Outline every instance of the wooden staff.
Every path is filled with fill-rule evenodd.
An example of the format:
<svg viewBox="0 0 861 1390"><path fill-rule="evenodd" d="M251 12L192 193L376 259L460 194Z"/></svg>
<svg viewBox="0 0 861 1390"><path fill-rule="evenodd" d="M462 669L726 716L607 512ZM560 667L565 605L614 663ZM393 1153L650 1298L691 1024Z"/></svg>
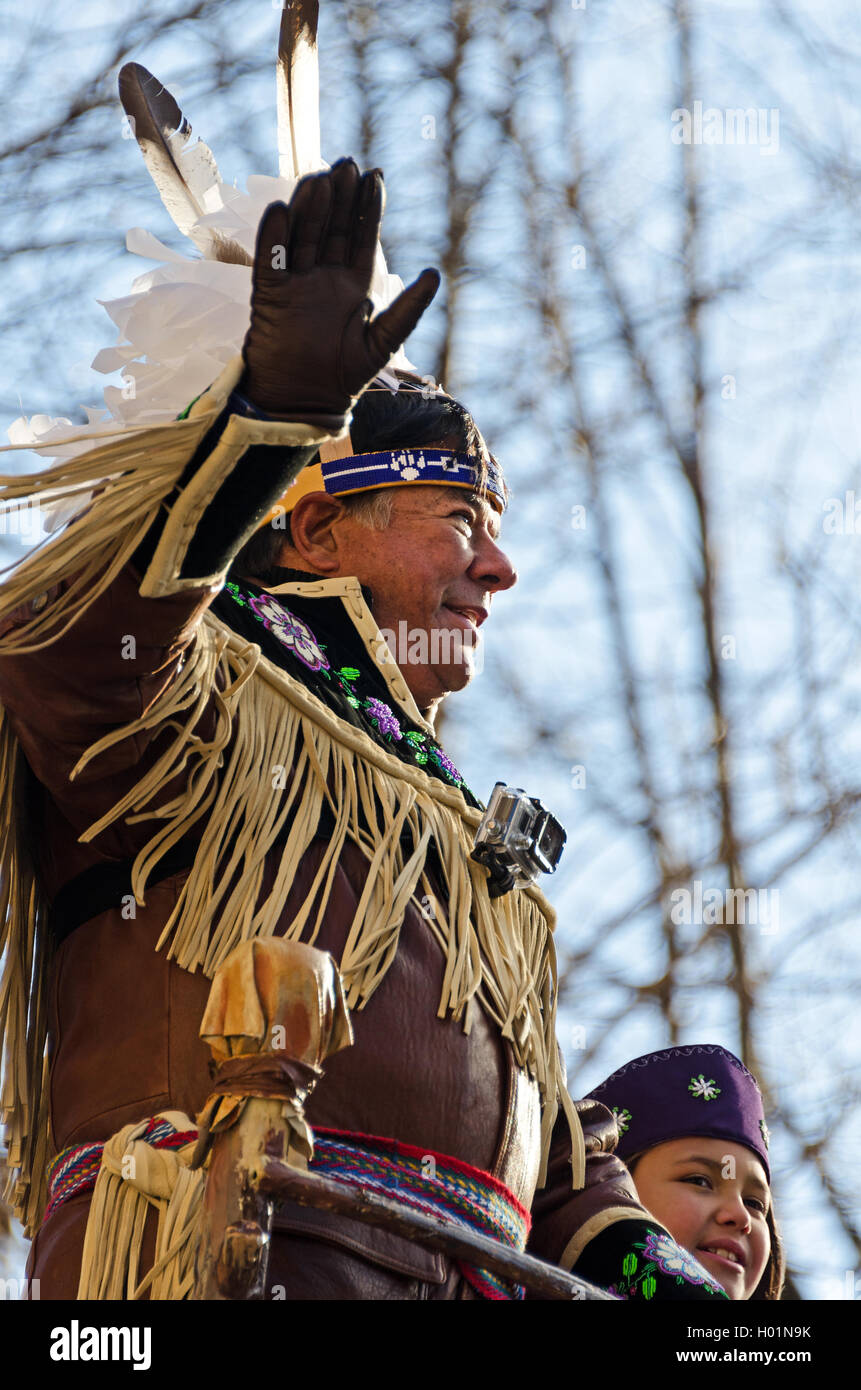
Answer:
<svg viewBox="0 0 861 1390"><path fill-rule="evenodd" d="M260 1190L260 1181L269 1158L300 1166L312 1152L312 1137L302 1114L305 1099L322 1074L321 1061L353 1040L339 974L330 956L309 946L277 938L242 943L216 972L200 1031L213 1052L214 1076L212 1091L198 1119L200 1133L191 1168L209 1162L199 1226L194 1300L261 1300L265 1288L274 1201Z"/></svg>
<svg viewBox="0 0 861 1390"><path fill-rule="evenodd" d="M519 1252L493 1239L445 1218L423 1214L382 1196L354 1185L299 1170L273 1158L265 1162L259 1185L260 1193L276 1200L290 1200L299 1204L329 1211L383 1228L424 1247L487 1270L525 1287L544 1298L562 1300L616 1301L611 1295L547 1262Z"/></svg>
<svg viewBox="0 0 861 1390"><path fill-rule="evenodd" d="M193 1299L209 1301L262 1299L265 1285L274 1204L256 1191L256 1178L262 1171L267 1143L287 1145L279 1102L250 1100L241 1120L214 1140L200 1221L200 1242Z"/></svg>
<svg viewBox="0 0 861 1390"><path fill-rule="evenodd" d="M194 1298L200 1300L258 1300L264 1297L274 1206L281 1200L319 1208L386 1229L416 1244L489 1271L548 1299L615 1301L607 1294L573 1275L442 1216L426 1215L355 1185L307 1172L303 1157L311 1152L312 1137L303 1117L303 1101L320 1076L324 1057L353 1041L339 976L332 958L303 944L274 940L243 943L217 973L200 1033L212 1046L215 1071L213 1090L200 1117L200 1136L192 1168L210 1158L201 1216Z"/></svg>

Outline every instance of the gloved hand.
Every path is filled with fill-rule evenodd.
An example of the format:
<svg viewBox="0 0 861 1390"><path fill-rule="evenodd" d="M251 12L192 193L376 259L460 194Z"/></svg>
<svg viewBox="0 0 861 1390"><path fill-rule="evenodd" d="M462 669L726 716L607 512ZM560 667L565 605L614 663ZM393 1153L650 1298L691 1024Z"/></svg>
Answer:
<svg viewBox="0 0 861 1390"><path fill-rule="evenodd" d="M353 403L407 337L438 290L438 271L427 268L388 308L373 318L369 295L384 200L383 177L378 169L361 175L353 159L343 159L326 172L310 175L300 182L289 205L279 201L268 206L259 226L253 272L251 322L242 351L246 370L238 389L260 410L278 419L308 422L338 434L344 431Z"/></svg>

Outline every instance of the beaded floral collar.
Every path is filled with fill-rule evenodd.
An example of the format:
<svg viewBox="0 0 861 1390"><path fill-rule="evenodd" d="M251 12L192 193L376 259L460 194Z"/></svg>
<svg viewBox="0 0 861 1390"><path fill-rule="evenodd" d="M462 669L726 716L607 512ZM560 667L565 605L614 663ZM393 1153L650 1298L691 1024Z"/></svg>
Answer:
<svg viewBox="0 0 861 1390"><path fill-rule="evenodd" d="M306 618L324 614L321 606L326 600L312 599L313 613L309 613L309 600L291 594L289 608L282 595L276 596L247 581L240 583L228 581L223 588L233 605L262 628L288 654L310 674L309 684L341 713L353 712L353 722L358 722L371 736L405 761L422 767L426 772L460 789L472 804L478 804L455 765L442 748L426 731L411 726L401 710L397 712L383 699L379 675L368 668L350 637L348 619L336 623L338 633L327 632L327 641L317 635ZM330 611L329 628L333 625Z"/></svg>

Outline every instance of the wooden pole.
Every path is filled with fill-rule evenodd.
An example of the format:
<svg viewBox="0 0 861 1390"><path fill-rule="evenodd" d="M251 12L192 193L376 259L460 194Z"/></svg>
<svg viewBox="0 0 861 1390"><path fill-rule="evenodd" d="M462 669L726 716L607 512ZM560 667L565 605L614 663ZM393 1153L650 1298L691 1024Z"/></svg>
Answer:
<svg viewBox="0 0 861 1390"><path fill-rule="evenodd" d="M273 1207L273 1201L259 1190L258 1184L269 1156L282 1160L287 1157L288 1133L283 1118L283 1101L248 1098L238 1123L214 1137L202 1208L194 1300L242 1300L263 1299L268 1263Z"/></svg>
<svg viewBox="0 0 861 1390"><path fill-rule="evenodd" d="M441 1217L428 1216L358 1187L294 1168L274 1159L267 1159L259 1183L261 1193L275 1200L290 1200L298 1204L326 1210L384 1228L417 1244L488 1270L525 1287L546 1299L586 1301L616 1301L610 1294L555 1266L507 1247L495 1240Z"/></svg>

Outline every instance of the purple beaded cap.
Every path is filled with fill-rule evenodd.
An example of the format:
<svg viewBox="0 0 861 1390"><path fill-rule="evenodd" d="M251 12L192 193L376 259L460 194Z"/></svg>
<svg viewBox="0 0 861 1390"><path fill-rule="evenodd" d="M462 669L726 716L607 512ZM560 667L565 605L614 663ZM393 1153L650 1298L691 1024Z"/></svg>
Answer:
<svg viewBox="0 0 861 1390"><path fill-rule="evenodd" d="M762 1163L770 1183L770 1171L762 1097L755 1078L735 1055L717 1044L680 1046L646 1054L630 1061L590 1092L589 1098L596 1100L618 1115L627 1112L616 1152L624 1160L670 1140L696 1135L739 1143L751 1149Z"/></svg>

